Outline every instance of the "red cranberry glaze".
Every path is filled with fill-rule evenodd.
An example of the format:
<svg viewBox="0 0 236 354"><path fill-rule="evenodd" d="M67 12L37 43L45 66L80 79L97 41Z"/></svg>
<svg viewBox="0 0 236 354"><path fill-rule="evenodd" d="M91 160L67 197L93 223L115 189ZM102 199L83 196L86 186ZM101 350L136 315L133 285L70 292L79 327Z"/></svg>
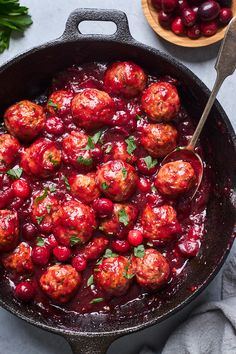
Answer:
<svg viewBox="0 0 236 354"><path fill-rule="evenodd" d="M209 179L206 166L202 186L196 196L196 201L189 202L186 193L192 182L191 170L185 173L186 180L182 181L177 171L174 178L160 168L160 164L165 155L177 146L185 143L193 133L194 123L181 105L181 83L167 76L159 78L147 74L144 69L133 63L120 62L111 65L93 63L78 67L74 66L58 76L49 90L48 98L44 94L34 102L23 101L9 108L4 116L9 133L2 127L0 137L1 156L0 173L0 249L2 280L3 286L19 300L27 302L32 300L39 313L50 314L55 311L71 311L80 313L116 311L119 307L148 295L148 290L161 292L166 286L172 294L176 292L188 260L198 254L204 234L205 211L209 189ZM109 86L114 80L118 74L119 86ZM17 116L20 126L10 125ZM121 74L124 68L132 71ZM105 85L104 78L107 74L109 78ZM38 127L34 119L41 121ZM156 110L155 101L160 106ZM86 104L81 112L81 105ZM31 111L36 106L36 112Z"/></svg>

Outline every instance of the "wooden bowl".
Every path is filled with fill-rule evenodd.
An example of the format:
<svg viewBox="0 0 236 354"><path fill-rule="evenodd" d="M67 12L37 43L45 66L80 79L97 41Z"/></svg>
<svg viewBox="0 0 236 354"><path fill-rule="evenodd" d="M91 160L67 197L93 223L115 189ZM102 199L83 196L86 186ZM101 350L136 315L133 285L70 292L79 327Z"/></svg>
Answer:
<svg viewBox="0 0 236 354"><path fill-rule="evenodd" d="M179 36L173 33L171 30L165 29L159 24L158 18L158 14L157 10L153 6L151 0L142 0L142 8L145 16L149 24L156 33L167 41L179 46L188 47L201 47L210 45L219 41L223 38L226 30L227 26L218 29L217 33L210 37L201 37L197 39L191 39L186 36ZM234 17L236 14L236 0L233 0L232 9Z"/></svg>

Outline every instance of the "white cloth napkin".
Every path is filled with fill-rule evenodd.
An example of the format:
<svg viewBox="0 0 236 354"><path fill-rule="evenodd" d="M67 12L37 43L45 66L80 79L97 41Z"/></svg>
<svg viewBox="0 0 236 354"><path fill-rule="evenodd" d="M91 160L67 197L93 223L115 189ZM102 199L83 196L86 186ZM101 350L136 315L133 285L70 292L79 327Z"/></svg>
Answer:
<svg viewBox="0 0 236 354"><path fill-rule="evenodd" d="M179 326L171 335L167 341L161 354L236 354L236 253L231 256L224 270L222 278L222 301L213 301L202 305L198 308L190 315L189 319ZM140 354L154 354L150 349L144 348Z"/></svg>

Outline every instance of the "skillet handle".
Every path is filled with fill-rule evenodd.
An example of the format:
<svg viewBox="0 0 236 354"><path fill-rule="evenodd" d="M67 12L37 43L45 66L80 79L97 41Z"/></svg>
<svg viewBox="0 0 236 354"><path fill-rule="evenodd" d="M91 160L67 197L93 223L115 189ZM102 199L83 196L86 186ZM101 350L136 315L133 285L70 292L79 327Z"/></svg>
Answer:
<svg viewBox="0 0 236 354"><path fill-rule="evenodd" d="M110 9L80 8L82 9L77 9L70 14L68 19L66 23L65 30L62 36L62 39L73 40L80 38L92 38L103 39L120 41L124 42L131 42L136 40L131 36L127 17L125 13L121 11L117 10ZM93 34L89 35L81 33L78 27L82 21L110 21L116 23L117 29L115 33L111 35L105 35Z"/></svg>
<svg viewBox="0 0 236 354"><path fill-rule="evenodd" d="M118 336L112 336L90 337L82 336L84 337L78 336L66 336L65 339L67 340L71 347L72 351L73 354L106 354L109 347L114 340L118 338Z"/></svg>

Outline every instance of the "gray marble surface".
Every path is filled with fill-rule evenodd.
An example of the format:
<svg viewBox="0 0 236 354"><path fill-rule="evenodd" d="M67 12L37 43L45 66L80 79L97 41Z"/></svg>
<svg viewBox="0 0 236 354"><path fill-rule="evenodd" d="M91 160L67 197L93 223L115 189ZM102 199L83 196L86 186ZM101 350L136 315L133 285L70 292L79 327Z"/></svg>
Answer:
<svg viewBox="0 0 236 354"><path fill-rule="evenodd" d="M166 42L158 37L148 25L142 13L140 0L58 0L54 1L46 0L22 0L21 3L29 7L33 18L34 24L26 31L24 36L15 35L11 43L10 49L0 56L0 65L22 52L47 41L58 37L62 34L65 22L70 12L79 7L109 8L122 10L127 13L131 32L134 38L142 42L155 47L170 54L183 63L199 76L206 85L211 88L215 78L214 63L219 48L218 44L207 48L193 49L177 47ZM9 314L1 308L0 313L0 353L9 354L71 354L70 348L64 339L31 326ZM199 304L206 301L218 299L220 295L221 273L218 275L202 294L193 302L183 310L174 316L158 325L135 334L124 337L116 341L109 350L107 354L135 354L145 344L149 345L159 353L169 335L176 326L187 317L190 311ZM236 73L226 80L218 97L233 125L236 129L236 118L235 114L236 106L235 96L236 84ZM95 31L99 33L106 33L107 27L103 24L98 23L94 26L83 26L84 32Z"/></svg>

